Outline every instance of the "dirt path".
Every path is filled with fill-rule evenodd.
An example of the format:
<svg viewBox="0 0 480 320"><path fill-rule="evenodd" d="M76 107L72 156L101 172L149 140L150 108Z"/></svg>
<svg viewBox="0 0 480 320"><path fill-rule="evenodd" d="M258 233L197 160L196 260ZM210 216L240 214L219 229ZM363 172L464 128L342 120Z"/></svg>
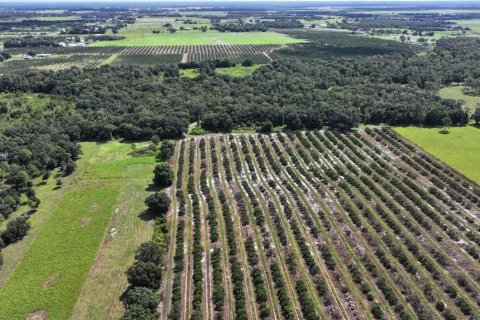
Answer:
<svg viewBox="0 0 480 320"><path fill-rule="evenodd" d="M204 245L202 264L204 285L203 304L203 308L205 319L211 319L213 312L211 276L210 247L209 227L207 221L208 208L200 188L200 183L201 165L202 161L200 157L199 144L199 139L195 139L195 162L194 167L195 191L200 200L201 215L200 220L202 233L201 238Z"/></svg>
<svg viewBox="0 0 480 320"><path fill-rule="evenodd" d="M223 275L222 280L224 285L226 302L224 310L224 318L229 319L234 319L235 315L234 310L235 310L233 293L230 272L231 268L228 256L229 249L225 232L223 217L221 210L221 206L217 195L219 191L216 187L214 181L211 148L209 139L206 139L206 145L207 163L208 171L207 180L215 204L218 223L218 229L221 243L221 247L223 270ZM219 156L216 153L217 159Z"/></svg>
<svg viewBox="0 0 480 320"><path fill-rule="evenodd" d="M232 195L230 186L226 179L225 174L224 168L223 164L225 159L221 156L219 158L221 164L220 165L221 180L223 184L226 197L229 205L232 211L233 225L234 223L236 241L238 245L238 250L240 258L241 263L243 267L244 279L244 286L246 298L247 299L246 304L247 312L251 318L256 319L258 318L255 298L248 260L247 260L241 224L239 220L239 216L238 209Z"/></svg>
<svg viewBox="0 0 480 320"><path fill-rule="evenodd" d="M165 263L166 268L165 271L165 281L160 289L163 294L163 298L158 307L158 311L161 319L167 319L170 310L174 269L174 258L176 247L177 225L177 213L176 190L178 166L183 164L178 164L178 157L180 149L180 144L177 142L173 159L174 163L173 174L173 180L170 195L172 201L171 208L171 212L169 221L170 229L169 245L167 257L168 257Z"/></svg>
<svg viewBox="0 0 480 320"><path fill-rule="evenodd" d="M266 52L262 52L263 55L268 58L271 63L273 60Z"/></svg>

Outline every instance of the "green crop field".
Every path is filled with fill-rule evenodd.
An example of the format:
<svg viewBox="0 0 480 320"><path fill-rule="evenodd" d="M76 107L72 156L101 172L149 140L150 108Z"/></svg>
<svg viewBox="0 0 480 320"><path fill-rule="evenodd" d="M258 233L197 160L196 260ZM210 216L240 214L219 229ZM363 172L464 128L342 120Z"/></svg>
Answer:
<svg viewBox="0 0 480 320"><path fill-rule="evenodd" d="M465 103L463 105L466 111L467 110L469 114L472 114L480 102L480 96L475 96L467 95L463 93L464 86L459 85L457 86L451 86L443 88L439 90L439 94L442 98L447 99L461 100Z"/></svg>
<svg viewBox="0 0 480 320"><path fill-rule="evenodd" d="M212 45L219 44L223 45L228 44L282 44L302 42L304 40L292 38L286 35L275 32L248 32L240 33L211 31L203 32L198 30L178 31L175 33L169 33L165 32L158 34L153 34L150 30L148 33L148 28L135 28L133 32L127 28L118 34L127 37L127 39L115 41L101 41L93 43L91 46L107 47L110 46L148 46L171 45Z"/></svg>
<svg viewBox="0 0 480 320"><path fill-rule="evenodd" d="M480 153L480 129L470 126L465 127L455 127L449 128L449 134L441 134L439 128L429 128L407 127L395 128L396 131L435 156L442 161L479 184L480 182L480 168L478 165L478 156Z"/></svg>
<svg viewBox="0 0 480 320"><path fill-rule="evenodd" d="M83 157L78 163L78 172L73 176L65 179L65 185L57 190L52 190L52 183L47 184L48 189L38 193L42 201L39 211L32 216L32 228L29 233L35 233L35 238L30 240L31 245L18 253L14 244L4 251L5 260L10 261L9 255L22 254L16 267L10 266L11 274L0 291L0 319L24 319L30 314L41 311L48 312L48 319L69 319L81 292L83 301L76 307L76 318L91 318L91 314L109 315L111 310L121 312L121 304L111 296L118 297L127 285L122 273L133 258L133 250L150 232L146 222L140 221L136 218L143 208L144 190L151 178L153 165L155 161L153 157L135 157L128 155L131 146L117 142L102 144L88 142L82 143ZM145 224L133 228L146 233L132 238L133 231L129 229L132 224ZM105 233L113 227L119 230L118 240ZM98 251L105 236L111 242L97 255ZM115 271L101 263L104 256L108 255L108 264L116 267ZM102 285L111 281L116 285ZM85 280L93 286L84 286ZM28 243L21 241L20 246ZM95 260L94 270L91 268ZM125 239L121 238L124 233Z"/></svg>

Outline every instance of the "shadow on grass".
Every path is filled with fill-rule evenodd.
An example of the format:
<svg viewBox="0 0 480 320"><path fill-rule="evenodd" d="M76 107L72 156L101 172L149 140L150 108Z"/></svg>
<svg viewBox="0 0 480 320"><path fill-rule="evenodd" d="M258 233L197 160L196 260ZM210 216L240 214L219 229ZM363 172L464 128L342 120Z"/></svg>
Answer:
<svg viewBox="0 0 480 320"><path fill-rule="evenodd" d="M147 209L140 213L138 217L144 221L150 221L154 220L156 216L154 212L150 210Z"/></svg>
<svg viewBox="0 0 480 320"><path fill-rule="evenodd" d="M165 189L156 185L153 182L151 183L147 186L145 190L151 192L161 192L159 191L163 190Z"/></svg>

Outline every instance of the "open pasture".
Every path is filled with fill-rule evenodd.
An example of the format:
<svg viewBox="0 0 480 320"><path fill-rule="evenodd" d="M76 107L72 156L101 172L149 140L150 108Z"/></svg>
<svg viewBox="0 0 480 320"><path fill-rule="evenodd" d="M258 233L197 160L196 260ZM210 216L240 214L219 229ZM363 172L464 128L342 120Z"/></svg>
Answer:
<svg viewBox="0 0 480 320"><path fill-rule="evenodd" d="M464 87L463 85L458 85L454 86L451 86L440 89L439 92L440 97L446 99L450 99L459 100L463 101L463 106L469 114L473 114L479 103L480 105L480 97L476 96L468 95L463 93Z"/></svg>
<svg viewBox="0 0 480 320"><path fill-rule="evenodd" d="M465 19L463 20L454 20L455 23L461 26L468 27L476 34L479 34L480 32L480 19Z"/></svg>
<svg viewBox="0 0 480 320"><path fill-rule="evenodd" d="M480 193L478 186L463 179L456 173L389 129L367 129L353 134L338 134L318 131L302 133L263 135L250 134L204 136L181 141L174 170L176 191L172 193L174 206L170 218L174 241L170 242L166 262L165 284L159 311L163 319L188 319L201 315L206 319L383 319L439 319L444 318L473 319L480 315L479 251Z"/></svg>
<svg viewBox="0 0 480 320"><path fill-rule="evenodd" d="M480 168L478 164L478 156L480 153L480 129L472 126L466 127L453 127L448 129L449 133L445 134L440 133L441 128L397 127L395 131L407 138L430 153L480 185Z"/></svg>
<svg viewBox="0 0 480 320"><path fill-rule="evenodd" d="M72 177L65 180L66 184L59 189L39 193L42 203L34 219L41 224L33 224L35 237L28 242L29 247L23 249L21 258L0 290L0 319L26 319L28 315L42 311L48 312L48 319L69 319L80 294L82 300L77 306L74 319L91 319L93 314L117 318L122 311L122 306L118 299L126 286L124 271L133 259L133 249L151 234L151 228L137 216L143 211L143 200L146 196L145 189L150 181L155 160L153 156L134 157L129 155L130 145L117 142L103 143L82 143L83 156L78 165L78 171ZM109 263L106 267L100 263L105 259L104 254L108 254ZM24 246L23 241L10 247L13 256L17 245ZM111 228L116 228L117 232L112 237ZM109 241L109 246L102 245L103 241ZM111 246L117 249L112 252ZM108 265L116 266L111 269ZM43 210L44 205L48 210Z"/></svg>
<svg viewBox="0 0 480 320"><path fill-rule="evenodd" d="M250 75L256 70L261 67L262 67L262 64L254 64L256 65L246 67L239 65L229 68L217 68L215 73L227 75L234 77L242 77Z"/></svg>

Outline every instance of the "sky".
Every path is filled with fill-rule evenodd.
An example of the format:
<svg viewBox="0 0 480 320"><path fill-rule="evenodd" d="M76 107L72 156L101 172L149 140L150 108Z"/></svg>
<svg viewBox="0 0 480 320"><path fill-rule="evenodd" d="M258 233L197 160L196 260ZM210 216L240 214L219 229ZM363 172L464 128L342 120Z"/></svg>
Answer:
<svg viewBox="0 0 480 320"><path fill-rule="evenodd" d="M33 3L51 3L60 2L64 3L73 2L98 3L113 2L129 2L133 4L136 3L155 2L158 3L197 3L226 2L234 2L238 3L245 2L276 2L280 1L285 2L296 2L291 0L191 0L187 1L183 0L169 0L165 1L159 0L24 0L10 1L8 0L4 1L0 1L0 7L2 2L5 3L16 3L20 2ZM301 2L306 2L329 3L335 2L348 3L370 2L381 3L390 3L395 2L399 3L403 2L408 3L416 3L417 1L408 0L404 1L394 0L367 0L369 1L361 0L337 0L333 1L329 0L325 1L319 0L301 0ZM417 2L447 2L451 4L460 3L480 3L480 0L453 1L451 0L423 0Z"/></svg>

